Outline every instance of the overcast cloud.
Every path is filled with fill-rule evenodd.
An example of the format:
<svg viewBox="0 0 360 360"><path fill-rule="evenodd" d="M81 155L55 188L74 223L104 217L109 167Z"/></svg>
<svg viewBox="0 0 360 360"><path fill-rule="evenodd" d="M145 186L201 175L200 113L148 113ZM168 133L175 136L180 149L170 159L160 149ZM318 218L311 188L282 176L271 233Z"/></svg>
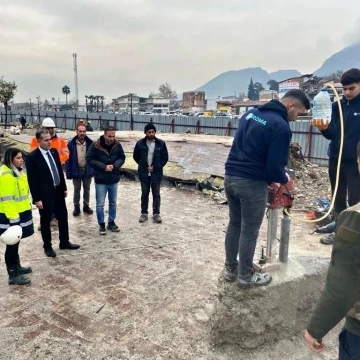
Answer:
<svg viewBox="0 0 360 360"><path fill-rule="evenodd" d="M251 0L60 0L0 0L0 74L7 80L14 80L18 84L17 103L41 95L42 99L62 98L61 89L66 83L74 93L72 53L78 53L79 94L81 103L85 94L104 95L107 100L131 92L146 96L161 84L168 81L177 92L195 89L224 71L259 66L269 71L284 69L297 69L305 74L319 68L325 59L342 48L360 39L360 0L349 0L345 3L338 0L289 0L285 1Z"/></svg>

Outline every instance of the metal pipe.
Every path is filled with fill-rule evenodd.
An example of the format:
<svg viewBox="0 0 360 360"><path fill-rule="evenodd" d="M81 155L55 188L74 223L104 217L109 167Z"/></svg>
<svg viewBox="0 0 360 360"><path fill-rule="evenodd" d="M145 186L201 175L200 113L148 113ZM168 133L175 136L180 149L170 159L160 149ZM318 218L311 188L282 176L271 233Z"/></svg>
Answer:
<svg viewBox="0 0 360 360"><path fill-rule="evenodd" d="M285 213L281 219L281 225L280 242L279 257L279 261L285 263L288 261L289 238L290 234L290 226L291 220L289 216L287 215Z"/></svg>
<svg viewBox="0 0 360 360"><path fill-rule="evenodd" d="M267 240L267 244L266 253L267 258L270 263L275 263L276 259L276 255L277 235L278 213L278 209L269 209L268 218Z"/></svg>

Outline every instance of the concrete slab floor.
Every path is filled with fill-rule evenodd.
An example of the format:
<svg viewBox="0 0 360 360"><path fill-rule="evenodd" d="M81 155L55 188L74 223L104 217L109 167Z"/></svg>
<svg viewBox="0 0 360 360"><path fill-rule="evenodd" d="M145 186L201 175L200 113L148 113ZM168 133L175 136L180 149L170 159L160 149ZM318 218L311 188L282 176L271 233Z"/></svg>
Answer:
<svg viewBox="0 0 360 360"><path fill-rule="evenodd" d="M140 183L124 181L119 186L117 222L121 229L119 234L98 235L95 215L88 216L83 214L77 219L72 216L72 185L68 181L69 195L67 201L68 205L71 241L82 246L77 252L60 251L54 230L54 248L58 255L56 259L45 258L42 249L42 242L38 230L32 238L22 241L20 248L22 263L33 266L32 285L23 287L9 287L3 261L0 274L0 359L177 359L250 359L254 360L275 359L336 359L336 329L325 339L328 346L327 352L320 355L310 354L300 336L268 347L256 352L247 353L235 348L213 348L210 338L210 320L217 294L217 281L223 265L223 242L228 219L228 206L218 205L199 193L185 191L169 187L162 187L162 208L163 224L154 224L151 219L145 224L138 224L140 200ZM304 228L299 224L293 224L291 251L316 252L328 257L331 249L320 245L317 238L304 236ZM261 230L261 238L266 238L266 225ZM38 211L34 210L35 224L39 222ZM91 201L94 209L94 191L93 186Z"/></svg>

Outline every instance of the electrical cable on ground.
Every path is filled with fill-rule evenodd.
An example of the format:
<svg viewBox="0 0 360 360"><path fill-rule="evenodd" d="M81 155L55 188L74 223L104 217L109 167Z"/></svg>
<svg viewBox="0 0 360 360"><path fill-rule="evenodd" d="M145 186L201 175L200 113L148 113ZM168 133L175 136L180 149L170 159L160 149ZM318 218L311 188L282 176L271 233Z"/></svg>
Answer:
<svg viewBox="0 0 360 360"><path fill-rule="evenodd" d="M288 209L284 208L283 210L286 215L293 219L301 222L310 223L316 223L321 221L327 218L331 213L333 209L338 189L340 173L340 169L343 149L344 137L344 123L341 102L340 98L335 88L332 84L327 84L324 86L332 89L334 94L335 94L338 105L340 117L340 146L339 150L337 167L336 178L335 186L330 206L327 212L321 218L312 220L308 219L299 218L294 216L290 213Z"/></svg>

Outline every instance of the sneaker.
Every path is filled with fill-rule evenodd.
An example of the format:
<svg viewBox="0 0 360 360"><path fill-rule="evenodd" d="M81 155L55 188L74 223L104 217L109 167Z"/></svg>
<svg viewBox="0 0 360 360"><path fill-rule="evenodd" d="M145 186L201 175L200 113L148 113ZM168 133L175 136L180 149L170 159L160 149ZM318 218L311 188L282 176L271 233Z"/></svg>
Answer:
<svg viewBox="0 0 360 360"><path fill-rule="evenodd" d="M329 234L325 236L321 237L320 241L321 243L326 245L330 245L334 244L335 240L335 233L330 233L332 234Z"/></svg>
<svg viewBox="0 0 360 360"><path fill-rule="evenodd" d="M162 219L160 215L158 214L156 214L153 216L154 222L158 223L162 223Z"/></svg>
<svg viewBox="0 0 360 360"><path fill-rule="evenodd" d="M223 275L225 280L229 282L233 282L236 281L237 277L238 277L238 273L237 269L231 269L225 266L224 270L224 274Z"/></svg>
<svg viewBox="0 0 360 360"><path fill-rule="evenodd" d="M271 275L268 273L254 273L251 278L246 280L239 277L238 280L238 285L241 287L263 286L269 285L272 279Z"/></svg>
<svg viewBox="0 0 360 360"><path fill-rule="evenodd" d="M142 223L148 220L148 215L146 214L141 214L140 219L139 217L139 222Z"/></svg>
<svg viewBox="0 0 360 360"><path fill-rule="evenodd" d="M102 235L106 235L106 231L107 232L105 227L105 223L101 224L99 226L99 234Z"/></svg>
<svg viewBox="0 0 360 360"><path fill-rule="evenodd" d="M112 232L120 232L120 230L118 226L113 222L112 222L107 225L107 229Z"/></svg>
<svg viewBox="0 0 360 360"><path fill-rule="evenodd" d="M80 215L80 208L81 207L77 206L74 208L73 215L75 217L76 217Z"/></svg>

